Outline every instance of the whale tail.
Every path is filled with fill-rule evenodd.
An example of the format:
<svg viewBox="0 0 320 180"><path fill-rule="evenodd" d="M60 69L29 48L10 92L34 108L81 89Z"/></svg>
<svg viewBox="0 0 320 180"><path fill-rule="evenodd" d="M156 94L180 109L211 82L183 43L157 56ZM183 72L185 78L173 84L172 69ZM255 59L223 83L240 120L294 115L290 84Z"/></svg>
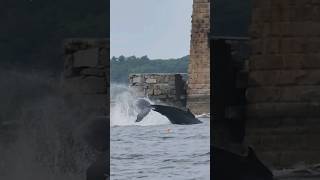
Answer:
<svg viewBox="0 0 320 180"><path fill-rule="evenodd" d="M136 122L138 122L142 121L143 118L148 115L151 110L152 106L147 100L143 99L140 99L136 101L136 106L138 109L138 113L137 117Z"/></svg>
<svg viewBox="0 0 320 180"><path fill-rule="evenodd" d="M147 100L143 99L140 99L136 101L136 106L138 110L138 114L137 117L136 122L138 122L142 121L144 117L148 115L151 110L155 111L167 117L169 121L173 124L184 124L182 125L190 124L194 124L203 123L195 117L191 112L190 110L186 111L175 107L173 107L162 105L154 105L150 104Z"/></svg>

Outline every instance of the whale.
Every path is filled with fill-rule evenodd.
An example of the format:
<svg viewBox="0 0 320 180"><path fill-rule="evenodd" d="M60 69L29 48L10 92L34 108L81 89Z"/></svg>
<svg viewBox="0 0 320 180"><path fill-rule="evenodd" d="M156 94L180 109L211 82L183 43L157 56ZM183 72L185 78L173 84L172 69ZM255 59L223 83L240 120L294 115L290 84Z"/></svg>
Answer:
<svg viewBox="0 0 320 180"><path fill-rule="evenodd" d="M145 116L147 116L151 110L159 113L167 117L172 124L187 125L203 123L198 119L191 113L189 109L186 111L175 107L163 105L156 105L150 104L147 100L143 99L139 99L136 103L136 107L138 108L138 112L139 112L135 121L135 122L139 122L143 120Z"/></svg>

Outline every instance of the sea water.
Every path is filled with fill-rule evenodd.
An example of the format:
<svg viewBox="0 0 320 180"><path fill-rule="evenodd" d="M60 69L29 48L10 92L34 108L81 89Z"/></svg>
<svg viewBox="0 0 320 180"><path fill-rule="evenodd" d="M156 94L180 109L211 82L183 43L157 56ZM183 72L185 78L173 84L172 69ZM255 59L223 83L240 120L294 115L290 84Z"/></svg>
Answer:
<svg viewBox="0 0 320 180"><path fill-rule="evenodd" d="M110 152L110 166L111 180L124 180L131 179L154 180L206 180L210 179L210 131L209 118L198 118L204 123L192 125L177 125L171 124L167 118L156 112L152 111L140 123L135 123L135 119L137 114L131 104L136 98L133 93L128 90L117 94L111 94L115 104L112 105L111 110Z"/></svg>

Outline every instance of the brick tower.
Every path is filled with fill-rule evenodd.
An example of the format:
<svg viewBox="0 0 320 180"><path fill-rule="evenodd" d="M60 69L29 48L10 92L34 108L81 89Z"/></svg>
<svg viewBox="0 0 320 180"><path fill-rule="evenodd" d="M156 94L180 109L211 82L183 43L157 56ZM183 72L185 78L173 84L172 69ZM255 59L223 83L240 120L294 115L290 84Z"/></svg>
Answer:
<svg viewBox="0 0 320 180"><path fill-rule="evenodd" d="M208 113L210 112L210 52L208 40L208 34L210 30L210 0L194 0L193 3L192 28L191 37L190 60L189 69L189 74L187 94L188 94L187 101L187 105L193 113L197 114Z"/></svg>
<svg viewBox="0 0 320 180"><path fill-rule="evenodd" d="M248 141L255 146L259 156L274 167L286 167L303 162L307 164L320 163L319 149L320 129L319 121L320 112L320 2L312 0L281 0L277 1L267 0L263 1L259 0L253 0L253 6L251 28L251 43L252 51L249 68L249 86L247 90L247 133Z"/></svg>

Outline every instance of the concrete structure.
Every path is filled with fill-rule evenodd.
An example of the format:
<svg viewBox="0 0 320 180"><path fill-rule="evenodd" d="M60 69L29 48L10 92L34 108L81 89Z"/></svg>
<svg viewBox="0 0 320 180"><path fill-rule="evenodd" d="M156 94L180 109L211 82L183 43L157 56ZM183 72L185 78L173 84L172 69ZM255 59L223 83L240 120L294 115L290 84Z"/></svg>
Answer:
<svg viewBox="0 0 320 180"><path fill-rule="evenodd" d="M208 40L208 35L210 28L210 5L209 0L194 0L193 6L192 23L190 54L189 74L187 94L188 94L187 101L187 105L193 113L197 114L208 113L210 112L210 52Z"/></svg>

